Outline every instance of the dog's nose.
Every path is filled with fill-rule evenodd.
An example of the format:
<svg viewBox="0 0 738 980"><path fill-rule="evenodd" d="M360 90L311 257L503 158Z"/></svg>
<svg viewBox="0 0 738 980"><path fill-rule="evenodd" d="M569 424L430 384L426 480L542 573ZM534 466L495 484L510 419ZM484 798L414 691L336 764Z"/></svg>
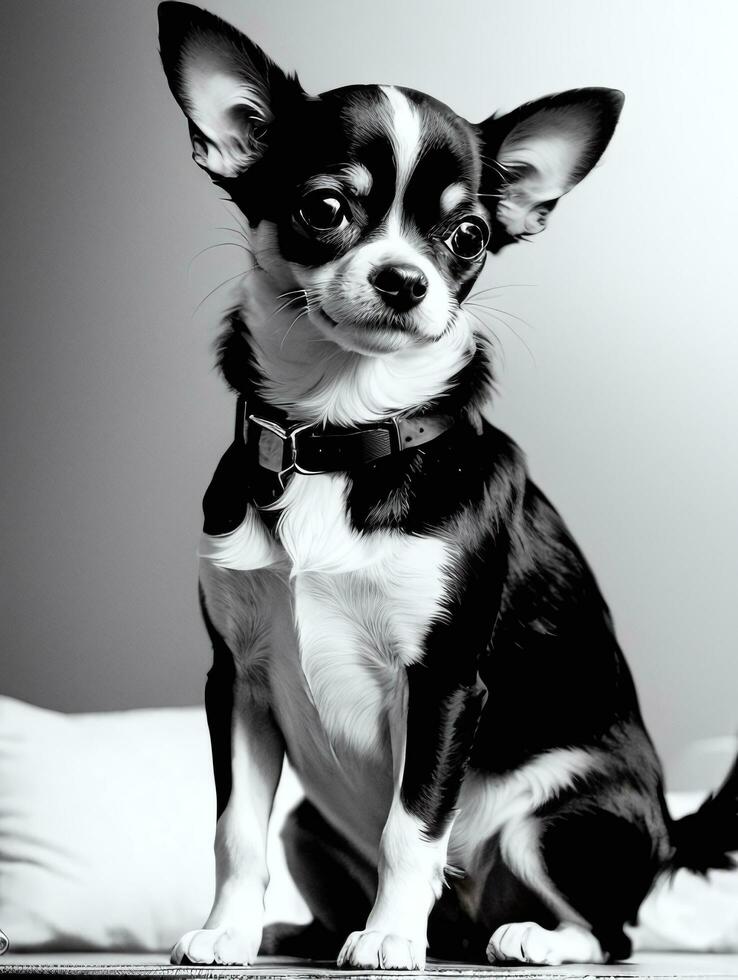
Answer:
<svg viewBox="0 0 738 980"><path fill-rule="evenodd" d="M403 312L411 309L422 301L428 291L428 282L421 269L409 264L397 264L379 267L373 270L369 277L369 281L382 298L386 304L395 310Z"/></svg>

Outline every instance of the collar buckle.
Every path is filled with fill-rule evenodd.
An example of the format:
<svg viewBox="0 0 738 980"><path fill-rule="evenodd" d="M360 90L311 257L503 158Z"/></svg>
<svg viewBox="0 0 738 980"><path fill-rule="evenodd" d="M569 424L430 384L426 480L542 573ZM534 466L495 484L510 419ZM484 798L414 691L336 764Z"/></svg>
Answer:
<svg viewBox="0 0 738 980"><path fill-rule="evenodd" d="M308 468L301 462L298 438L302 433L315 427L314 423L297 423L291 426L283 427L273 421L250 413L246 419L246 424L253 423L280 441L280 462L277 467L274 457L274 442L271 447L267 447L265 455L261 462L268 468L278 473L280 482L284 488L284 478L294 471L306 475L318 475L328 472L323 469Z"/></svg>

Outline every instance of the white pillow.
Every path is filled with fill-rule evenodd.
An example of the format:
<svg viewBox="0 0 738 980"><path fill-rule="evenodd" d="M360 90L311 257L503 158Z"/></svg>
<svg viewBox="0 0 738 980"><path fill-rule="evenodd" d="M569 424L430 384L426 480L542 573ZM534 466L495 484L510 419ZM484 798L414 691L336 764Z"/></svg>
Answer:
<svg viewBox="0 0 738 980"><path fill-rule="evenodd" d="M215 817L215 802L207 728L203 708L179 708L64 715L0 696L0 927L10 939L11 949L85 949L168 950L184 931L201 926L210 910L214 878L212 846ZM267 920L306 921L309 916L286 870L277 834L285 813L301 794L294 776L287 770L280 787L271 834L269 859L272 881L267 898Z"/></svg>
<svg viewBox="0 0 738 980"><path fill-rule="evenodd" d="M738 870L710 870L706 876L681 868L673 876L660 878L640 909L637 926L628 930L635 948L640 950L727 953L738 952ZM700 757L720 742L724 765L711 767L710 776L715 789L719 786L738 746L735 738L697 742L686 750L685 755ZM673 792L666 795L671 816L677 819L697 810L706 796L706 792Z"/></svg>

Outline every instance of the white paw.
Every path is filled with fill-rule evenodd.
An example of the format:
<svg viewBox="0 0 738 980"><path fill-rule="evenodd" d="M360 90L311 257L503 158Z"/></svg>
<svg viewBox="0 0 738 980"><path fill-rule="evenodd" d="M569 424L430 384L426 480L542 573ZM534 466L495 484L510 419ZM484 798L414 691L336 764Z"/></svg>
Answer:
<svg viewBox="0 0 738 980"><path fill-rule="evenodd" d="M597 939L587 930L577 925L563 925L554 930L548 930L532 922L505 924L498 928L492 936L487 947L487 957L490 963L503 962L515 962L540 965L560 965L564 963L604 963L604 955Z"/></svg>
<svg viewBox="0 0 738 980"><path fill-rule="evenodd" d="M254 936L253 932L233 927L221 927L190 931L183 936L173 948L170 956L172 964L182 964L186 957L189 962L199 964L226 964L249 965L256 959L260 942L260 935Z"/></svg>
<svg viewBox="0 0 738 980"><path fill-rule="evenodd" d="M394 970L422 970L425 966L425 941L417 942L398 935L366 930L351 933L345 943L337 959L337 966L347 968Z"/></svg>

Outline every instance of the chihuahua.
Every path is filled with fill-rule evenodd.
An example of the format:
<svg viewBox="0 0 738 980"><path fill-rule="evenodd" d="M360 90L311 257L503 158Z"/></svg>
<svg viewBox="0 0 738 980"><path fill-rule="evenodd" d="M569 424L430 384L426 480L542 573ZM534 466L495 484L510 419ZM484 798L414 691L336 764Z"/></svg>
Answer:
<svg viewBox="0 0 738 980"><path fill-rule="evenodd" d="M598 963L630 955L625 929L658 875L673 869L725 867L738 840L736 771L697 814L674 822L665 805L660 764L641 717L634 685L592 572L557 512L528 476L521 450L481 414L491 393L493 350L464 303L489 254L542 231L558 201L594 168L612 136L624 98L618 90L588 87L549 96L473 125L431 96L393 85L359 85L311 96L239 30L193 5L167 1L160 6L160 52L170 89L188 121L194 159L245 216L251 264L219 344L219 367L237 397L235 437L205 494L200 583L202 612L215 657L205 687L217 798L215 901L204 928L187 933L172 950L173 962L250 964L262 948L335 959L346 968L419 970L427 954L475 962ZM313 923L262 946L268 822L285 754L301 780L306 798L288 819L283 835L289 867L314 917Z"/></svg>

